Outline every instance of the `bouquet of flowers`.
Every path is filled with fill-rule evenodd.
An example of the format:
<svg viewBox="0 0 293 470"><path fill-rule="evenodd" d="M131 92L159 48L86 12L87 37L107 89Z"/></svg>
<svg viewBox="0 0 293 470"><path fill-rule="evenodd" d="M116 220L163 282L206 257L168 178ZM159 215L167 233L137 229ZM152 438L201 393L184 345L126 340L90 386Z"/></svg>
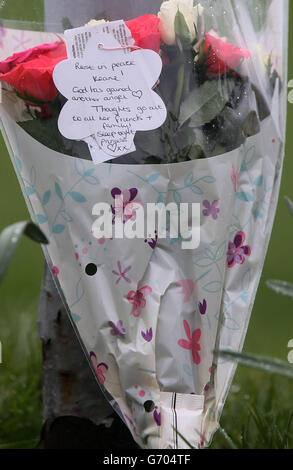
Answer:
<svg viewBox="0 0 293 470"><path fill-rule="evenodd" d="M57 37L48 32L48 42L40 45L39 33L29 33L35 47L16 53L0 62L0 80L2 84L1 116L4 135L32 216L46 234L51 243L44 250L58 287L100 384L139 444L147 448L184 448L188 440L195 448L207 445L216 429L235 369L232 363L218 361L215 351L221 348L241 351L269 240L277 202L284 151L286 103L283 84L286 79L287 0L226 0L220 1L168 0L151 2L153 12L128 20L106 15ZM135 108L142 114L148 110L151 120L160 108L161 120L152 125L136 128L128 126L122 152L113 151L113 133L107 136L108 151L102 148L94 122L87 134L79 132L80 125L67 120L70 99L66 88L74 87L81 115L92 98L88 86L72 87L69 65L84 70L92 67L89 57L96 58L97 67L103 68L108 58L124 57L124 63L148 57L154 62L145 60L128 86L118 88L113 76L99 76L96 81L109 80L112 88L99 88L106 98L117 101L108 113L113 117L124 98L140 100L147 82L149 102ZM173 235L171 212L183 204L200 203L200 245L182 250L185 238L183 232ZM122 227L130 226L135 234L126 239L114 233L98 237L94 222L95 204L108 203L112 229L119 221ZM170 206L165 238L158 227L142 232L135 225L147 225L140 209L149 204ZM131 18L131 2L124 0L124 4ZM195 221L188 215L188 228ZM96 153L102 163L94 163ZM103 115L103 108L96 109Z"/></svg>
<svg viewBox="0 0 293 470"><path fill-rule="evenodd" d="M276 81L279 77L271 53L265 59L262 80L266 86L264 92L261 81L252 81L249 72L252 52L245 47L241 48L224 38L219 37L218 33L205 25L204 8L199 4L193 7L193 0L168 0L162 4L158 15L145 15L126 22L137 47L154 50L162 56L163 69L155 89L166 104L168 112L167 119L160 128L148 132L138 132L135 137L136 152L115 161L115 163L134 163L141 164L174 163L215 156L235 149L245 142L246 138L257 134L260 129L260 124L270 113L269 108ZM13 93L22 100L23 113L19 115L19 125L34 138L51 149L81 158L91 158L87 146L70 142L60 134L57 123L61 110L65 103L64 97L58 92L53 81L53 72L56 65L67 57L64 41L60 40L52 43L42 45L23 52L17 53L0 64L0 81L9 85L8 89L4 87L5 93ZM91 26L101 21L91 21Z"/></svg>

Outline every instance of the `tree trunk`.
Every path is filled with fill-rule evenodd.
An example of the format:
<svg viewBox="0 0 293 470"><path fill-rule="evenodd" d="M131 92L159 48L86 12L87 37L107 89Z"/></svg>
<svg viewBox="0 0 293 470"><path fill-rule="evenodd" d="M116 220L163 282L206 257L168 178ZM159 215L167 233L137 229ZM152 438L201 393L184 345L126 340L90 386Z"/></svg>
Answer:
<svg viewBox="0 0 293 470"><path fill-rule="evenodd" d="M104 18L110 20L114 20L121 19L128 20L144 14L155 14L159 11L162 0L56 0L45 0L45 27L47 31L63 33L66 28L82 26L92 19L100 19Z"/></svg>
<svg viewBox="0 0 293 470"><path fill-rule="evenodd" d="M114 415L112 409L102 394L93 375L68 318L46 264L40 300L39 313L39 334L43 344L43 437L46 448L133 448L137 447L127 429L120 419ZM63 32L64 28L81 26L93 18L122 19L128 19L148 13L157 13L162 0L45 0L45 31Z"/></svg>
<svg viewBox="0 0 293 470"><path fill-rule="evenodd" d="M52 278L46 263L40 298L39 309L39 333L43 346L43 365L42 376L43 398L43 428L42 437L44 441L45 448L116 448L130 448L134 446L131 436L122 422L108 403L99 387L73 329Z"/></svg>

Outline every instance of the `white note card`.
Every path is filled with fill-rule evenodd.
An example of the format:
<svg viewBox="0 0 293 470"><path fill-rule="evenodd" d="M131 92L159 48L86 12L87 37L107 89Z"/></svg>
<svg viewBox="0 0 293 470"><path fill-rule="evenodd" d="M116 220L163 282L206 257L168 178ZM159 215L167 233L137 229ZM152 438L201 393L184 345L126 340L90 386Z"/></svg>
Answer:
<svg viewBox="0 0 293 470"><path fill-rule="evenodd" d="M113 22L119 30L119 35L114 33L110 23L105 23L92 27L91 34L87 36L78 50L72 46L76 43L77 34L73 32L82 29L68 31L64 34L68 38L67 49L75 52L76 58L69 54L69 58L59 63L55 68L53 76L56 87L68 100L62 109L58 122L59 131L65 137L72 140L84 140L88 145L93 161L100 163L135 151L134 138L137 131L146 131L158 128L165 122L167 115L166 106L158 94L153 90L159 78L162 68L162 62L159 54L151 50L140 49L133 51L121 47L129 44L128 27L122 22ZM85 31L91 27L86 27L82 34L85 39ZM105 31L105 24L109 25Z"/></svg>

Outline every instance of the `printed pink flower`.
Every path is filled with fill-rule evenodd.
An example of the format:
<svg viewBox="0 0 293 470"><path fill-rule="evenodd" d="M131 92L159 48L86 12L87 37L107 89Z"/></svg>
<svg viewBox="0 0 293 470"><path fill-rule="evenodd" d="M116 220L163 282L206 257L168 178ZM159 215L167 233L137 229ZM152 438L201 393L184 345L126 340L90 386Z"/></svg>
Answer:
<svg viewBox="0 0 293 470"><path fill-rule="evenodd" d="M189 279L184 279L186 280L183 280L176 282L176 285L181 288L180 294L184 295L184 303L188 303L193 293L195 286L195 284L193 280Z"/></svg>
<svg viewBox="0 0 293 470"><path fill-rule="evenodd" d="M198 351L202 350L201 349L199 342L201 337L201 329L195 329L191 335L191 330L189 325L187 321L185 319L183 322L186 335L188 339L189 340L181 339L178 341L178 345L184 349L189 350L191 349L193 362L198 365L201 361L201 359Z"/></svg>
<svg viewBox="0 0 293 470"><path fill-rule="evenodd" d="M234 192L237 192L238 186L238 182L240 174L240 172L235 169L234 165L232 165L232 169L231 178L233 184Z"/></svg>
<svg viewBox="0 0 293 470"><path fill-rule="evenodd" d="M111 192L112 197L115 199L115 203L111 207L112 212L114 216L113 221L114 223L115 217L122 219L123 223L126 223L128 219L135 220L136 218L136 210L142 205L141 201L134 201L137 195L138 191L136 188L127 189L122 191L121 189L117 188L113 188Z"/></svg>
<svg viewBox="0 0 293 470"><path fill-rule="evenodd" d="M146 286L140 287L141 285L141 280L138 284L138 287L136 291L130 291L127 296L127 300L133 305L131 313L136 318L140 316L142 312L142 309L145 308L146 304L146 298L144 298L152 292L152 288L150 286Z"/></svg>
<svg viewBox="0 0 293 470"><path fill-rule="evenodd" d="M245 256L250 256L251 254L251 249L249 245L244 246L245 240L246 240L246 236L243 232L239 232L235 235L234 242L229 242L228 246L227 257L227 262L228 268L231 268L237 264L244 264L245 260Z"/></svg>
<svg viewBox="0 0 293 470"><path fill-rule="evenodd" d="M93 352L91 352L90 355L91 360L95 371L97 375L98 379L101 384L104 384L106 379L105 378L105 373L108 371L109 367L104 363L98 363L98 360L96 354Z"/></svg>
<svg viewBox="0 0 293 470"><path fill-rule="evenodd" d="M119 277L118 278L116 282L117 285L119 283L121 279L124 279L126 282L131 283L131 280L126 276L126 272L127 273L131 270L132 266L129 266L124 269L122 268L121 263L120 261L117 262L118 270L120 272L118 272L114 270L111 272L115 275Z"/></svg>
<svg viewBox="0 0 293 470"><path fill-rule="evenodd" d="M57 266L53 266L52 269L52 271L53 275L58 276L60 272L59 268Z"/></svg>

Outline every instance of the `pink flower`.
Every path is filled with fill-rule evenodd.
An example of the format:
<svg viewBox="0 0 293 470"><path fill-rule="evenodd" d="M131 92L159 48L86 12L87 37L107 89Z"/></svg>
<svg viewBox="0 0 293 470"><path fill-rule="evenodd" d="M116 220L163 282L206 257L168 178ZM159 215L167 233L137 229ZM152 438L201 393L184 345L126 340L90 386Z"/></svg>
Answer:
<svg viewBox="0 0 293 470"><path fill-rule="evenodd" d="M217 77L222 75L226 73L230 70L235 70L240 64L244 59L248 59L252 56L249 51L245 49L241 49L233 44L225 41L211 34L206 34L204 43L205 47L204 52L208 55L207 64L207 71L210 76Z"/></svg>
<svg viewBox="0 0 293 470"><path fill-rule="evenodd" d="M9 84L17 90L20 94L26 96L28 103L30 98L39 102L49 102L54 100L58 93L52 78L54 68L59 62L67 58L66 45L61 41L57 41L49 44L44 44L22 52L17 53L10 57L0 63L0 80Z"/></svg>
<svg viewBox="0 0 293 470"><path fill-rule="evenodd" d="M229 242L228 246L227 257L227 262L228 268L231 268L237 264L244 264L245 260L245 256L250 256L251 254L251 250L250 246L244 246L245 240L246 240L246 236L243 232L239 232L235 235L234 240L234 242Z"/></svg>
<svg viewBox="0 0 293 470"><path fill-rule="evenodd" d="M134 201L137 195L138 191L136 188L127 189L122 191L121 189L117 188L113 188L111 192L112 197L115 199L115 203L111 207L111 209L115 220L115 217L122 219L123 223L126 223L128 219L135 220L136 218L136 212L142 204L141 201Z"/></svg>
<svg viewBox="0 0 293 470"><path fill-rule="evenodd" d="M105 378L105 373L108 371L109 367L104 363L98 363L98 360L96 354L93 352L91 352L90 355L91 360L95 371L97 375L98 379L101 384L104 384L106 379Z"/></svg>
<svg viewBox="0 0 293 470"><path fill-rule="evenodd" d="M195 286L195 282L193 280L189 279L185 279L177 282L176 283L177 286L181 288L180 294L184 295L184 303L188 303L194 291Z"/></svg>
<svg viewBox="0 0 293 470"><path fill-rule="evenodd" d="M189 340L181 339L178 341L178 345L184 349L189 350L191 349L193 362L198 365L201 361L201 359L198 351L202 350L201 349L199 342L201 337L201 329L195 329L191 335L191 330L189 325L187 321L185 319L183 322L186 335L188 339Z"/></svg>
<svg viewBox="0 0 293 470"><path fill-rule="evenodd" d="M52 271L53 275L58 276L60 272L59 268L57 266L53 266L52 269Z"/></svg>
<svg viewBox="0 0 293 470"><path fill-rule="evenodd" d="M232 170L231 179L233 184L234 192L237 192L238 186L238 182L240 174L240 172L235 169L234 165L232 165Z"/></svg>
<svg viewBox="0 0 293 470"><path fill-rule="evenodd" d="M125 22L127 26L130 30L135 41L135 45L141 48L146 49L151 49L156 52L160 52L161 40L161 33L159 30L159 26L160 20L156 15L150 14L144 15Z"/></svg>
<svg viewBox="0 0 293 470"><path fill-rule="evenodd" d="M140 316L142 312L142 309L145 308L146 304L146 298L144 298L152 292L152 288L150 286L146 286L140 287L141 283L141 280L138 284L138 289L135 291L130 291L127 296L127 300L133 305L131 313L136 318Z"/></svg>

